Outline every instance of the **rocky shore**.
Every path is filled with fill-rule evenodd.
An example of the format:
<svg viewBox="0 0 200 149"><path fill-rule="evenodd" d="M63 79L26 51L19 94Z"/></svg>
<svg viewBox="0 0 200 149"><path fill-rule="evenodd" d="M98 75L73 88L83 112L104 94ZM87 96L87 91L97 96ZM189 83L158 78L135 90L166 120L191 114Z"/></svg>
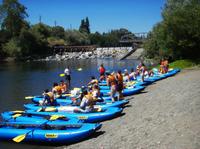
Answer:
<svg viewBox="0 0 200 149"><path fill-rule="evenodd" d="M66 52L61 54L63 55L58 54L51 56L45 57L47 58L36 60L39 61L63 61L71 59L85 59L102 58L119 58L123 56L125 54L132 50L132 47L107 47L103 48L98 48L94 51L90 52Z"/></svg>

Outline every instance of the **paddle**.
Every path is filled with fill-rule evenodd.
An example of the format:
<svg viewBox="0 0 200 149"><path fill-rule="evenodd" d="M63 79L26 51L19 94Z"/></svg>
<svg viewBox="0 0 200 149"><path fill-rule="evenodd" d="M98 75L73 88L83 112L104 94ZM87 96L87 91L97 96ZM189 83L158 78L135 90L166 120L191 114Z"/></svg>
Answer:
<svg viewBox="0 0 200 149"><path fill-rule="evenodd" d="M63 73L58 76L63 77L66 75Z"/></svg>
<svg viewBox="0 0 200 149"><path fill-rule="evenodd" d="M33 129L24 134L20 135L17 136L12 139L14 141L18 143L24 140L29 133L34 131L37 127ZM44 123L38 126L40 126L40 127L44 125L46 125L46 123L49 123L47 122L52 121L65 116L61 115L52 115L49 120L48 120Z"/></svg>
<svg viewBox="0 0 200 149"><path fill-rule="evenodd" d="M58 110L54 107L44 107L46 108L42 107L38 109L37 112L45 111L46 112L50 112Z"/></svg>
<svg viewBox="0 0 200 149"><path fill-rule="evenodd" d="M29 96L25 97L25 99L33 99L35 97L33 96Z"/></svg>

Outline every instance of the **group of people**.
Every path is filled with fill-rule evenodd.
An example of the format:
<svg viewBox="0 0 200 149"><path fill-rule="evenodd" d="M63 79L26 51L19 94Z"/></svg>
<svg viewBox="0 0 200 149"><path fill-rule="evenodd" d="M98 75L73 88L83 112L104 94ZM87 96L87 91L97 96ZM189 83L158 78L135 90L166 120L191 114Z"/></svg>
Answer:
<svg viewBox="0 0 200 149"><path fill-rule="evenodd" d="M54 81L53 86L51 92L49 89L45 89L43 93L44 98L40 103L40 105L50 105L54 106L52 105L57 105L56 100L53 99L58 98L62 96L62 94L66 92L68 88L67 89L67 85L62 79L60 82L60 84L59 84L55 82Z"/></svg>
<svg viewBox="0 0 200 149"><path fill-rule="evenodd" d="M72 98L75 105L79 105L80 107L80 111L85 111L89 112L94 110L93 105L94 105L96 101L103 101L102 94L101 92L100 94L99 81L105 80L107 85L110 89L110 95L113 103L117 100L123 100L124 98L122 92L125 87L125 86L124 82L128 82L131 81L136 80L139 75L141 79L143 82L145 77L153 76L154 74L153 70L148 71L145 65L142 62L137 66L135 72L133 68L129 71L131 72L129 74L127 69L124 70L124 74L123 75L120 69L116 73L114 72L111 73L104 68L103 64L101 64L98 70L100 75L99 79L97 79L93 76L92 75L91 80L87 85L87 87L82 87L81 90L81 94L79 94L79 96ZM43 104L49 105L53 105L57 104L54 99L59 97L68 90L68 88L70 85L70 81L71 79L69 67L67 67L64 72L66 77L66 84L63 80L59 83L61 84L55 83L53 85L52 92L47 89L46 89L43 94L44 95L44 99L42 103L40 104L45 105ZM166 60L162 60L160 66L159 72L162 73L166 73L168 70L168 61Z"/></svg>

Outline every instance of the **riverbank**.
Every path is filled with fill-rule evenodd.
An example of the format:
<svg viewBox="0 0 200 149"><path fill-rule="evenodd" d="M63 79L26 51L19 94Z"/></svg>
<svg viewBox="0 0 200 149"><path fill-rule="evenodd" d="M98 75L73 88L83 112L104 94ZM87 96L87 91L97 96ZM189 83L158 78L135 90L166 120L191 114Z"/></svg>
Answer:
<svg viewBox="0 0 200 149"><path fill-rule="evenodd" d="M109 121L103 122L102 133L97 137L75 144L69 146L57 147L57 149L70 149L74 148L79 149L84 149L86 148L91 149L95 148L100 149L146 149L165 148L188 149L195 149L200 148L200 99L199 101L200 94L199 90L200 86L200 69L194 68L193 68L183 70L173 77L168 78L151 85L146 88L143 93L129 97L131 103L124 110L125 115Z"/></svg>

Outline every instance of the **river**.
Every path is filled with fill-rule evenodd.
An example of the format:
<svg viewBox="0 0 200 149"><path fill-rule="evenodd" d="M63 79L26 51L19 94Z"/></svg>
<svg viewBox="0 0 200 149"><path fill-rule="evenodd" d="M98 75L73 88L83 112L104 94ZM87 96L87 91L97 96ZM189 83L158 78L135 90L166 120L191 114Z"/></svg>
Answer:
<svg viewBox="0 0 200 149"><path fill-rule="evenodd" d="M53 82L60 82L61 79L65 79L59 76L64 70L66 66L70 67L72 73L72 77L71 86L74 87L79 87L86 84L90 81L90 75L99 76L97 69L103 63L107 70L116 71L119 69L123 71L125 69L135 68L139 62L135 60L126 60L120 61L112 59L89 59L85 60L73 60L57 62L26 62L22 63L22 62L17 63L13 62L7 63L0 63L0 112L14 110L23 110L23 103L32 102L23 98L29 96L38 95L42 94L43 90L47 88L51 90ZM37 145L21 144L17 144L12 142L0 142L0 149L23 149L27 148L32 149L42 149L55 148L53 147ZM82 68L82 71L77 71L78 68Z"/></svg>

